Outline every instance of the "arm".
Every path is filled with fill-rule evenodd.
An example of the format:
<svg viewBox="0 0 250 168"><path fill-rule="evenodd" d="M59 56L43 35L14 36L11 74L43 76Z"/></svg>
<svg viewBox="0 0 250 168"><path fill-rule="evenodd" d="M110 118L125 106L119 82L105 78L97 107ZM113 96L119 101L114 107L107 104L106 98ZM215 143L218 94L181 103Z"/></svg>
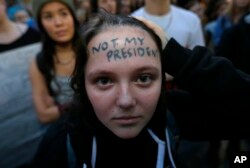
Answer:
<svg viewBox="0 0 250 168"><path fill-rule="evenodd" d="M230 61L222 57L215 57L207 48L201 47L197 47L193 50L188 50L179 45L175 40L171 39L164 50L165 56L166 71L174 76L174 83L183 90L171 91L167 100L170 110L173 114L178 124L181 136L190 139L218 139L245 138L249 137L250 120L248 115L249 111L250 89L250 76L247 74L235 68Z"/></svg>
<svg viewBox="0 0 250 168"><path fill-rule="evenodd" d="M200 93L210 95L216 95L216 96L236 94L243 95L241 94L249 93L246 95L250 96L250 76L247 74L235 68L230 61L222 57L215 57L212 52L208 49L204 47L195 47L192 51L184 48L180 45L173 39L171 39L164 50L165 61L166 67L166 72L175 77L175 83L179 86L184 89L198 94Z"/></svg>
<svg viewBox="0 0 250 168"><path fill-rule="evenodd" d="M32 93L33 101L35 106L36 112L37 110L38 117L41 122L46 123L52 122L56 120L60 117L60 114L59 109L54 100L49 94L48 90L46 86L46 83L44 78L38 69L35 59L34 59L31 64L29 74L30 72L30 76L32 87Z"/></svg>

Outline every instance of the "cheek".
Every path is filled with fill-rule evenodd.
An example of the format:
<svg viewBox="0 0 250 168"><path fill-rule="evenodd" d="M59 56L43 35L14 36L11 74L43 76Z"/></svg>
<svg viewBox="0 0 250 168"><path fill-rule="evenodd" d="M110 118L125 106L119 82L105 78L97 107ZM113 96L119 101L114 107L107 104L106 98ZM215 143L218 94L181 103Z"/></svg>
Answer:
<svg viewBox="0 0 250 168"><path fill-rule="evenodd" d="M74 36L75 32L75 27L74 29L75 26L73 20L72 21L71 26L70 30L71 28L71 32L72 38Z"/></svg>
<svg viewBox="0 0 250 168"><path fill-rule="evenodd" d="M158 103L161 92L161 84L159 84L157 85L149 91L147 92L143 92L138 96L141 98L137 99L141 101L140 104L142 104L142 107L147 111L149 111L149 113L154 113L155 110Z"/></svg>
<svg viewBox="0 0 250 168"><path fill-rule="evenodd" d="M46 22L41 22L44 29L50 37L53 35L53 33L52 35L53 30L52 26Z"/></svg>
<svg viewBox="0 0 250 168"><path fill-rule="evenodd" d="M108 116L108 110L109 112L113 103L114 105L114 97L111 92L106 92L108 93L101 92L97 90L93 87L89 85L87 85L86 84L87 94L95 112L97 116L101 121L102 119L100 118L104 118Z"/></svg>

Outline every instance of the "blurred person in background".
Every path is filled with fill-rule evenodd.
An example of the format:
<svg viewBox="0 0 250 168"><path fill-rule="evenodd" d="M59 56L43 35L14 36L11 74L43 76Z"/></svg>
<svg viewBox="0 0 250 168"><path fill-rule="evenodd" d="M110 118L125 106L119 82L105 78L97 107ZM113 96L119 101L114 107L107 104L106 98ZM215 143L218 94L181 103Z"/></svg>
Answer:
<svg viewBox="0 0 250 168"><path fill-rule="evenodd" d="M32 90L33 100L39 120L44 123L52 123L58 121L59 119L63 119L64 109L71 101L73 97L73 91L69 84L71 75L75 65L75 59L76 55L81 53L80 51L83 44L79 32L79 24L76 16L74 12L75 8L74 4L72 0L45 0L41 1L34 1L33 4L34 15L36 19L40 31L43 37L42 46L42 50L33 61L30 68L30 76L32 84Z"/></svg>
<svg viewBox="0 0 250 168"><path fill-rule="evenodd" d="M90 1L93 3L91 5L93 10L91 11L94 13L98 12L100 8L106 10L106 11L111 13L112 14L118 14L118 4L119 4L118 0L94 0Z"/></svg>
<svg viewBox="0 0 250 168"><path fill-rule="evenodd" d="M93 7L92 9L92 4L91 0L80 0L82 1L78 1L76 4L77 9L76 10L76 15L80 25L81 26L87 21L88 21L92 14Z"/></svg>
<svg viewBox="0 0 250 168"><path fill-rule="evenodd" d="M172 37L173 37L182 45L187 48L191 49L197 45L205 46L201 22L198 16L192 12L189 11L173 5L172 6L170 0L145 0L145 5L132 13L131 15L134 16L139 16L149 20L160 26L166 32Z"/></svg>
<svg viewBox="0 0 250 168"><path fill-rule="evenodd" d="M31 27L38 30L37 24L36 23L32 16L30 16L30 14L28 12L25 8L22 8L18 9L13 13L14 17L15 18L13 18L15 22L23 23L26 24Z"/></svg>
<svg viewBox="0 0 250 168"><path fill-rule="evenodd" d="M30 161L33 157L36 150L46 128L43 124L41 124L37 118L32 101L31 90L31 84L29 78L28 68L31 61L40 50L40 45L41 37L39 32L25 24L16 22L10 19L7 13L7 1L4 0L0 0L0 79L0 134L1 141L0 146L0 168L15 168Z"/></svg>
<svg viewBox="0 0 250 168"><path fill-rule="evenodd" d="M227 10L226 10L225 14L221 15L216 21L214 33L214 37L213 41L215 46L215 53L216 51L221 39L221 37L225 29L229 28L237 23L238 23L239 19L249 10L250 4L250 0L231 0Z"/></svg>
<svg viewBox="0 0 250 168"><path fill-rule="evenodd" d="M133 11L134 10L133 7L132 0L119 0L119 12L117 13L124 15L130 15Z"/></svg>
<svg viewBox="0 0 250 168"><path fill-rule="evenodd" d="M14 19L16 22L25 23L26 23L29 18L30 20L30 17L28 13L25 9L21 9L17 11L14 13Z"/></svg>
<svg viewBox="0 0 250 168"><path fill-rule="evenodd" d="M185 8L197 14L199 17L201 21L202 25L203 28L204 24L206 24L207 19L205 15L206 3L204 0L190 0L192 1L188 1L185 5Z"/></svg>
<svg viewBox="0 0 250 168"><path fill-rule="evenodd" d="M40 33L35 30L34 29L29 27L25 24L19 22L15 22L10 19L6 12L7 9L6 6L5 0L1 0L0 3L1 1L0 8L1 6L0 28L0 52L6 51L15 48L26 45L32 43L41 41L40 40Z"/></svg>
<svg viewBox="0 0 250 168"><path fill-rule="evenodd" d="M220 44L217 51L218 55L218 56L222 56L227 58L239 69L249 74L250 74L250 7L249 10L246 14L244 14L237 24L225 30L222 35Z"/></svg>
<svg viewBox="0 0 250 168"><path fill-rule="evenodd" d="M80 8L85 10L86 14L86 18L89 18L91 14L93 9L92 10L91 0L81 0L79 7Z"/></svg>
<svg viewBox="0 0 250 168"><path fill-rule="evenodd" d="M210 48L212 50L214 50L215 46L214 38L215 34L215 27L217 18L225 14L226 10L227 9L230 2L228 1L230 0L210 0L207 5L207 7L205 11L206 19L207 17L207 22L204 26L204 30L206 46Z"/></svg>

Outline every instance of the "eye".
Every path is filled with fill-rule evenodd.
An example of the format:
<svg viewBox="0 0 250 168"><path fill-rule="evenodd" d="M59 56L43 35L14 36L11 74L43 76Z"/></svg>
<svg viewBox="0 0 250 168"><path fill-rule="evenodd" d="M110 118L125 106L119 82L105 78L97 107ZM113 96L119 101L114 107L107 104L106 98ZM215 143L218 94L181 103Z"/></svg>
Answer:
<svg viewBox="0 0 250 168"><path fill-rule="evenodd" d="M152 81L152 75L148 74L142 74L141 76L140 74L136 80L136 84L137 83L141 85L149 85Z"/></svg>
<svg viewBox="0 0 250 168"><path fill-rule="evenodd" d="M106 77L100 77L96 79L95 82L97 86L104 89L112 85L112 80L110 78Z"/></svg>
<svg viewBox="0 0 250 168"><path fill-rule="evenodd" d="M46 14L47 15L42 15L42 19L47 20L51 20L52 19L52 15Z"/></svg>
<svg viewBox="0 0 250 168"><path fill-rule="evenodd" d="M63 11L59 14L61 14L61 16L65 17L69 15L69 12L65 11Z"/></svg>

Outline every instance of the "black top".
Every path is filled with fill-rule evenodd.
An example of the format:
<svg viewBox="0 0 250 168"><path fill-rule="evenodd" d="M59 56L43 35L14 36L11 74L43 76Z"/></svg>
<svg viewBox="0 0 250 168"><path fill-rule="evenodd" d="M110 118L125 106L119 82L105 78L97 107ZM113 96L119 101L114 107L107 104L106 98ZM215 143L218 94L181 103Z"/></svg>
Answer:
<svg viewBox="0 0 250 168"><path fill-rule="evenodd" d="M30 27L29 27L25 33L19 38L13 42L9 44L0 44L0 53L6 51L18 48L19 47L20 47L34 43L39 42L41 39L40 32L39 32L36 30Z"/></svg>
<svg viewBox="0 0 250 168"><path fill-rule="evenodd" d="M245 74L235 69L229 61L221 57L214 57L212 53L207 49L203 47L197 47L192 51L184 48L172 38L168 43L164 51L164 57L166 65L166 72L174 76L174 83L180 88L168 91L168 104L175 117L180 130L181 136L193 139L210 139L215 138L220 139L227 138L231 139L245 137L249 137L249 123L250 118L248 118L250 94L250 78ZM50 128L43 140L33 163L33 167L59 167L63 168L68 166L66 141L68 132L69 132L72 145L78 162L81 167L83 162L90 164L92 147L92 134L87 130L74 128L69 130L64 123L58 125ZM102 151L97 154L97 168L101 164L110 167L117 167L115 161L117 160L118 164L130 167L131 161L139 161L143 158L146 165L141 165L138 167L151 167L155 161L156 146L153 145L147 133L143 131L139 137L130 141L124 141L112 135L105 129L96 135L99 148L106 150ZM144 157L139 158L143 152ZM165 158L169 158L167 152ZM128 156L124 152L128 152Z"/></svg>

